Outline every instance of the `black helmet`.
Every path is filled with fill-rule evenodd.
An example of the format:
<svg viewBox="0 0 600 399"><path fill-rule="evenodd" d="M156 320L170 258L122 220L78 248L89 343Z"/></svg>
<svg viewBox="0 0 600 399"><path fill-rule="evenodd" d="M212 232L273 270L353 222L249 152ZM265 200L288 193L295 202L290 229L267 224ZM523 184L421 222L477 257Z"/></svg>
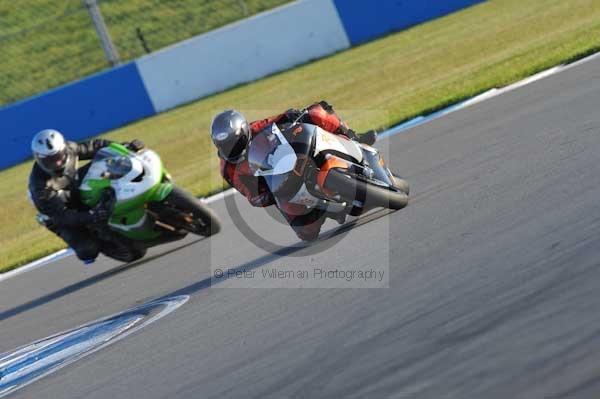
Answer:
<svg viewBox="0 0 600 399"><path fill-rule="evenodd" d="M60 175L65 168L69 158L69 153L66 142L62 134L55 130L47 129L41 131L35 135L32 141L31 147L33 155L37 163L43 170L52 175Z"/></svg>
<svg viewBox="0 0 600 399"><path fill-rule="evenodd" d="M231 163L240 163L244 158L250 138L250 128L244 116L240 113L234 110L227 110L217 115L213 120L211 128L211 135L213 142L218 150L219 157Z"/></svg>

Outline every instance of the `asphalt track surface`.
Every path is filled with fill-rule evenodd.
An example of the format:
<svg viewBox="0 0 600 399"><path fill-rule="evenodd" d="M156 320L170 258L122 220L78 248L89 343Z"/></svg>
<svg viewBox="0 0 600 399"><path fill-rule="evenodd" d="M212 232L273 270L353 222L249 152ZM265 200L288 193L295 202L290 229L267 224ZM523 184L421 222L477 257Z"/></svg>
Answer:
<svg viewBox="0 0 600 399"><path fill-rule="evenodd" d="M0 283L0 353L162 296L189 295L191 299L178 310L145 329L13 394L18 398L456 398L598 398L600 394L600 94L600 59L596 59L551 77L432 122L378 144L389 149L388 162L412 183L413 200L407 209L353 226L334 247L327 248L328 239L311 248L283 250L282 256L270 255L245 239L228 216L223 201L212 204L223 219L224 231L210 240L190 240L154 250L144 262L126 266L104 259L91 267L84 267L73 257ZM211 273L216 267L259 270L280 267L322 267L332 269L389 265L389 289L269 289L269 280L259 289L226 288L231 280L211 285ZM297 242L288 228L270 219L264 210L239 205L247 220L286 244Z"/></svg>

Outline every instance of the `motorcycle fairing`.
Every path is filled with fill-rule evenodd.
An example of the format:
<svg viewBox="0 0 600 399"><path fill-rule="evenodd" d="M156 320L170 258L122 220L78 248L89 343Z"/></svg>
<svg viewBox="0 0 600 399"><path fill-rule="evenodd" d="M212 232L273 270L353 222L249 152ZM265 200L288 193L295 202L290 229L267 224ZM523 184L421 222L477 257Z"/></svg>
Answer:
<svg viewBox="0 0 600 399"><path fill-rule="evenodd" d="M250 151L249 158L250 164L254 166L255 170L254 175L263 177L275 175L280 175L291 172L294 168L297 160L297 156L293 148L281 132L277 125L274 122L270 127L270 135L265 131L258 135L252 140L254 148L260 151Z"/></svg>
<svg viewBox="0 0 600 399"><path fill-rule="evenodd" d="M303 178L295 172L299 161L306 160L303 155L298 156L293 146L299 143L291 144L276 124L272 124L253 138L250 145L250 149L248 153L248 159L251 169L255 176L264 178L271 192L278 198L288 200L294 196L298 191L303 182Z"/></svg>
<svg viewBox="0 0 600 399"><path fill-rule="evenodd" d="M363 152L360 144L343 136L330 133L320 128L315 127L315 148L314 153L315 157L323 156L324 154L331 153L335 155L339 155L345 158L349 157L352 162L361 163L363 159Z"/></svg>
<svg viewBox="0 0 600 399"><path fill-rule="evenodd" d="M294 204L306 206L308 208L313 208L319 203L319 199L310 193L307 188L305 183L303 183L300 188L297 192L295 196L291 198L288 202Z"/></svg>
<svg viewBox="0 0 600 399"><path fill-rule="evenodd" d="M97 204L103 190L109 188L113 190L115 197L115 206L109 224L126 236L135 239L149 240L161 234L152 228L155 221L147 214L144 205L149 202L162 200L171 192L173 187L171 183L163 183L163 178L166 174L159 156L154 151L146 150L139 153L130 152L126 147L114 143L102 149L95 156L79 187L82 201L91 208Z"/></svg>

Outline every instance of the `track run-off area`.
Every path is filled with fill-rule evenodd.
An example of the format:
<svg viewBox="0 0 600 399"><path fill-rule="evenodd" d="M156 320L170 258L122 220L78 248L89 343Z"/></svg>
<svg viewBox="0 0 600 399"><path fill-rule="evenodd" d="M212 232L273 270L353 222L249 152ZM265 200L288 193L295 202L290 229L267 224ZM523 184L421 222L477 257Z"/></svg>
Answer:
<svg viewBox="0 0 600 399"><path fill-rule="evenodd" d="M400 212L378 214L355 222L307 248L299 247L291 229L272 217L273 211L249 207L239 195L231 196L246 225L284 248L273 255L252 244L236 226L223 200L210 203L223 220L223 232L209 239L194 238L155 249L141 262L124 266L104 258L87 268L72 256L0 282L0 354L132 309L140 309L158 299L185 298L181 305L155 322L13 393L14 397L75 398L137 397L152 398L383 398L400 397L423 398L596 398L600 388L600 302L600 171L600 58L595 58L548 77L377 142L390 165L411 183L411 204ZM265 279L248 282L235 277L214 281L215 269L260 273L266 269L342 271L348 269L382 270L386 276L366 289L356 288L307 288L315 281ZM119 329L134 319L119 319ZM325 229L337 229L333 221Z"/></svg>

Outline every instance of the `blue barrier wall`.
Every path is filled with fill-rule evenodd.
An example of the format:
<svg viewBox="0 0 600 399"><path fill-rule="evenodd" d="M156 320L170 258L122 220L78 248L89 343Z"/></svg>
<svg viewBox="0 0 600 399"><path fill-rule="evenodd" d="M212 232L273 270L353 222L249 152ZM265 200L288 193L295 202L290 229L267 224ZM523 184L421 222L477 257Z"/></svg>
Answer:
<svg viewBox="0 0 600 399"><path fill-rule="evenodd" d="M378 0L370 2L363 0L334 0L343 24L352 45L361 44L392 32L401 30L426 21L446 15L463 8L485 1L486 0Z"/></svg>
<svg viewBox="0 0 600 399"><path fill-rule="evenodd" d="M4 145L1 150L0 169L8 167L30 158L30 140L37 131L47 128L53 128L65 133L70 140L81 140L107 131L154 114L154 110L135 63L129 63L106 72L95 75L0 109L0 132Z"/></svg>

